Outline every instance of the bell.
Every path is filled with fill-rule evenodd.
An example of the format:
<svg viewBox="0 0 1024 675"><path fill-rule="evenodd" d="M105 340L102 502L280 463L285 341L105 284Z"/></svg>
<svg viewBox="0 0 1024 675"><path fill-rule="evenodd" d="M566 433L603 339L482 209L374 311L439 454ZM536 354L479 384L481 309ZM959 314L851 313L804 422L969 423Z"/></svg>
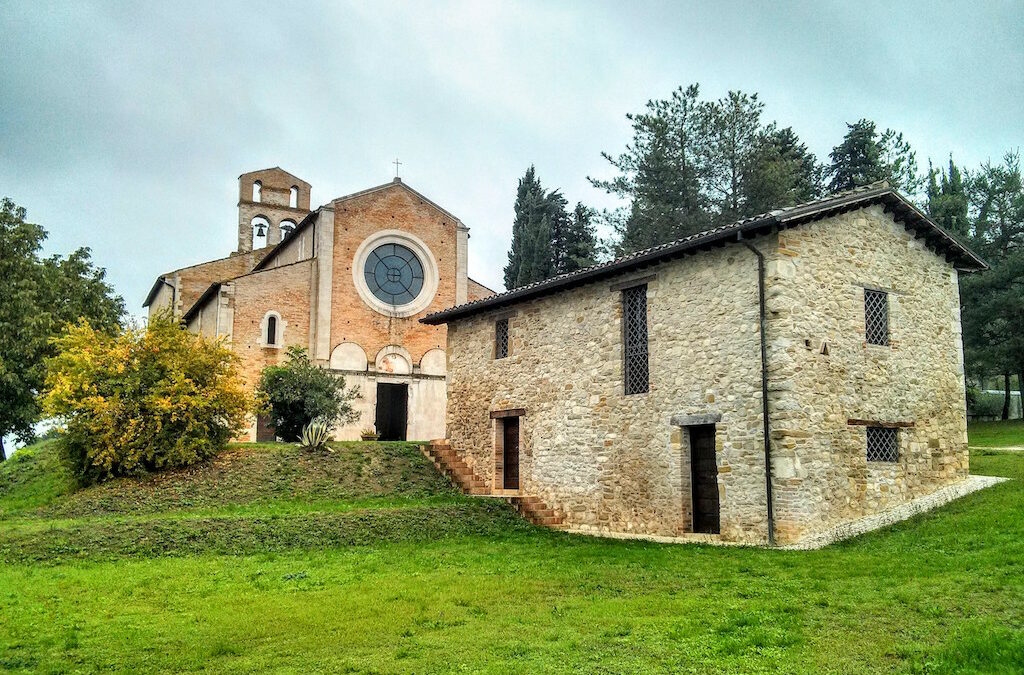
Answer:
<svg viewBox="0 0 1024 675"><path fill-rule="evenodd" d="M259 237L264 237L266 234L266 229L264 225L260 224L257 225L256 235Z"/></svg>

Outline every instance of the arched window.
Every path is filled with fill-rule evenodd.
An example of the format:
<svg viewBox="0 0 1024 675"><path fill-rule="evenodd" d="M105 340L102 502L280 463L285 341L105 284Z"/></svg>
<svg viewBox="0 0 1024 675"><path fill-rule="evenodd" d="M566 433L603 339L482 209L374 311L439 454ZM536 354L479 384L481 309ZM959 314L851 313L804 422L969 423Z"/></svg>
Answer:
<svg viewBox="0 0 1024 675"><path fill-rule="evenodd" d="M267 345L277 345L277 318L272 315L267 317L265 341Z"/></svg>
<svg viewBox="0 0 1024 675"><path fill-rule="evenodd" d="M270 225L269 221L265 218L261 216L256 216L251 220L253 244L252 247L255 250L265 247L268 242L268 237Z"/></svg>
<svg viewBox="0 0 1024 675"><path fill-rule="evenodd" d="M280 224L281 237L283 241L286 238L295 230L296 226L295 222L290 220L283 220Z"/></svg>
<svg viewBox="0 0 1024 675"><path fill-rule="evenodd" d="M266 348L280 349L284 343L284 334L287 326L287 322L283 320L278 312L271 310L266 313L261 322L261 331L260 338L258 342L261 347Z"/></svg>
<svg viewBox="0 0 1024 675"><path fill-rule="evenodd" d="M252 189L252 202L261 202L262 184L259 180L253 182Z"/></svg>
<svg viewBox="0 0 1024 675"><path fill-rule="evenodd" d="M293 208L298 208L298 197L299 191L297 186L291 186L290 193L289 206Z"/></svg>

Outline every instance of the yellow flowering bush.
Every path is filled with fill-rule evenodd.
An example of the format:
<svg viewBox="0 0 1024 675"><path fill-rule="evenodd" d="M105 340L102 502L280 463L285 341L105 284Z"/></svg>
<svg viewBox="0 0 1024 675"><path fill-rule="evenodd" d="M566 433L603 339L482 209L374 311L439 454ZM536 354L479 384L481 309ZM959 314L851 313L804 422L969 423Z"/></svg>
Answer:
<svg viewBox="0 0 1024 675"><path fill-rule="evenodd" d="M44 411L59 420L64 429L63 443L76 471L85 484L111 477L189 465L214 455L247 425L246 416L254 407L237 368L237 357L219 341L213 341L190 333L166 316L154 317L146 328L127 329L114 336L95 331L85 320L70 326L56 341L57 355L48 361Z"/></svg>

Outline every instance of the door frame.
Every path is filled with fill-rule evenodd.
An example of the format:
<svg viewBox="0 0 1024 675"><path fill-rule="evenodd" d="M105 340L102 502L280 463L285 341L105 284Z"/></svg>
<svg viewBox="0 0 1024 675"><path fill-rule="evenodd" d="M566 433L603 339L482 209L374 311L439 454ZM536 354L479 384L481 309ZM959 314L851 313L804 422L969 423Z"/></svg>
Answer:
<svg viewBox="0 0 1024 675"><path fill-rule="evenodd" d="M492 487L491 494L499 496L518 496L522 495L523 475L523 456L524 452L523 433L523 419L526 415L525 409L520 408L491 411L490 415L493 425L494 470L492 476ZM504 489L504 459L505 419L515 418L518 429L518 456L519 462L518 487L514 489Z"/></svg>
<svg viewBox="0 0 1024 675"><path fill-rule="evenodd" d="M709 424L690 425L685 428L687 434L688 460L690 479L689 495L690 499L690 532L697 534L703 534L717 536L721 534L721 503L719 479L720 475L717 463L717 426L713 423ZM697 531L697 510L695 494L697 484L695 471L693 433L696 429L710 430L712 442L712 455L715 465L715 484L717 511L717 521L718 527L712 532Z"/></svg>

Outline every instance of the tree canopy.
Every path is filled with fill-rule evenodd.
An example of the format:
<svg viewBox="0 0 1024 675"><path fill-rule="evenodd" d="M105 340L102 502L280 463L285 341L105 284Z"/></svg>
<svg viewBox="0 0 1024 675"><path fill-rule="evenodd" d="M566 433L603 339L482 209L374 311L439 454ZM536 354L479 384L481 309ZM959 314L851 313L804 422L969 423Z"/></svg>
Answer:
<svg viewBox="0 0 1024 675"><path fill-rule="evenodd" d="M537 178L535 168L531 165L519 182L514 209L513 236L504 273L506 289L512 289L595 264L597 256L597 239L591 210L579 202L570 213L567 200L558 190L546 191Z"/></svg>
<svg viewBox="0 0 1024 675"><path fill-rule="evenodd" d="M39 398L46 376L46 359L55 355L57 347L53 342L66 325L85 317L96 329L109 332L117 330L124 315L124 304L105 280L105 270L92 265L89 248L81 248L65 258L60 256L40 257L47 234L41 226L26 221L26 210L5 197L0 202L0 332L8 338L0 340L0 460L4 458L3 437L11 433L26 442L33 437L33 427L41 412Z"/></svg>

